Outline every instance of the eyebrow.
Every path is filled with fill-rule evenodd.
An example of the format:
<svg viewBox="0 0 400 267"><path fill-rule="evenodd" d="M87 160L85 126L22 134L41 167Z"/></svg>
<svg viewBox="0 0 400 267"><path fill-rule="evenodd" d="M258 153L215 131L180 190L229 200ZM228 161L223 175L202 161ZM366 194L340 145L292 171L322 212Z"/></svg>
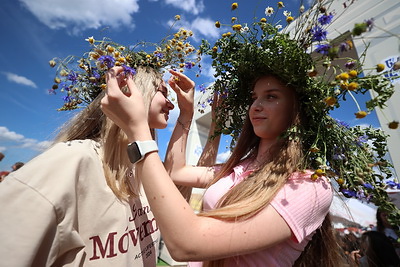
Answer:
<svg viewBox="0 0 400 267"><path fill-rule="evenodd" d="M282 91L276 88L269 88L271 89L266 89L262 90L261 94L262 93L267 93L276 92L280 92ZM255 95L255 93L253 89L251 92L251 95Z"/></svg>

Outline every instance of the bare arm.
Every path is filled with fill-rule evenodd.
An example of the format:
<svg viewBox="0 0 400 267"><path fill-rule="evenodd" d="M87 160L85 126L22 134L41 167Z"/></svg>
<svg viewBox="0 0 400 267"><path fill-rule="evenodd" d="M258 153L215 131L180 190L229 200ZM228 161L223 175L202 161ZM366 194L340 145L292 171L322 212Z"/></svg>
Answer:
<svg viewBox="0 0 400 267"><path fill-rule="evenodd" d="M208 168L188 166L186 163L186 153L187 141L190 128L194 111L194 82L180 72L170 71L172 75L168 82L172 89L177 93L178 103L180 109L180 113L169 143L168 146L164 163L165 167L175 184L183 186L196 187L205 187L210 179L213 177L213 172Z"/></svg>
<svg viewBox="0 0 400 267"><path fill-rule="evenodd" d="M223 258L235 255L250 253L276 244L291 237L290 229L281 216L270 206L251 218L240 222L229 222L213 218L196 216L186 201L181 195L166 171L157 153L153 152L146 155L144 159L136 164L136 169L144 187L149 202L169 251L176 260L203 260ZM106 115L124 130L130 141L151 140L151 135L147 122L144 118L145 112L142 98L131 78L127 81L131 92L129 96L124 95L119 88L115 73L111 72L108 75L108 92L102 100L102 108ZM119 69L115 67L114 72Z"/></svg>

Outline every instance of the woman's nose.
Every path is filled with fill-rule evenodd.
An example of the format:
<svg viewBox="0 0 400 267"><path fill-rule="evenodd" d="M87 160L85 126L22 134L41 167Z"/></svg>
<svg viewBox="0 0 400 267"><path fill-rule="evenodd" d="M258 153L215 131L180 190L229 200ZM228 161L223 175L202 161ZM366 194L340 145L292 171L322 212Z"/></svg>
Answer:
<svg viewBox="0 0 400 267"><path fill-rule="evenodd" d="M262 101L255 99L250 108L254 110L258 111L262 109Z"/></svg>
<svg viewBox="0 0 400 267"><path fill-rule="evenodd" d="M170 110L174 109L174 105L168 98L164 98L166 99L167 106Z"/></svg>

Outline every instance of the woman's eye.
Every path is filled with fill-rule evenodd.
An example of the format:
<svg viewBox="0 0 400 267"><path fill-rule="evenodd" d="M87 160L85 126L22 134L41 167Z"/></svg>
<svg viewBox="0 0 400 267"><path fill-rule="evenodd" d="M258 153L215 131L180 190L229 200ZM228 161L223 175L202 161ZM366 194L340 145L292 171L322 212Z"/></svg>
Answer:
<svg viewBox="0 0 400 267"><path fill-rule="evenodd" d="M276 99L276 96L274 95L267 95L266 98L269 99Z"/></svg>

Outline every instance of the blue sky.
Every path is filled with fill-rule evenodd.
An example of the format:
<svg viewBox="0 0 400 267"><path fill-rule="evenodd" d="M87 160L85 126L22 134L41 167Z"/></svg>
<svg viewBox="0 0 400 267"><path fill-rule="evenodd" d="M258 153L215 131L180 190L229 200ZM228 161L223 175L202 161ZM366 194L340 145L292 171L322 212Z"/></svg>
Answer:
<svg viewBox="0 0 400 267"><path fill-rule="evenodd" d="M239 9L231 13L230 8L233 1L219 0L79 0L3 0L0 9L0 29L2 41L0 45L0 151L6 156L0 163L0 171L11 169L11 165L18 161L26 162L39 153L49 145L58 128L75 113L56 110L62 105L61 95L49 95L46 91L52 87L55 70L49 67L48 61L54 57L64 58L69 55L81 55L88 50L90 45L84 40L90 36L100 39L107 37L120 44L129 45L143 41L156 42L162 39L169 31L169 26L175 15L180 14L182 19L176 26L194 31L193 45L198 45L203 37L212 41L230 29L225 28L217 29L214 25L215 21L230 23L231 17L236 16L248 21L255 16L262 17L267 6L276 6L276 1L238 0ZM371 114L361 121L354 119L355 104L349 103L348 107L339 112L334 113L334 117L348 121L351 125L360 124L370 124L379 127L375 114ZM177 107L170 117L170 124L165 130L159 131L160 149L162 158L178 112ZM197 84L209 84L213 82L212 70L208 62L203 62L203 75L199 78L192 77ZM300 0L285 1L285 9L296 15ZM221 147L223 151L228 141L224 140Z"/></svg>

